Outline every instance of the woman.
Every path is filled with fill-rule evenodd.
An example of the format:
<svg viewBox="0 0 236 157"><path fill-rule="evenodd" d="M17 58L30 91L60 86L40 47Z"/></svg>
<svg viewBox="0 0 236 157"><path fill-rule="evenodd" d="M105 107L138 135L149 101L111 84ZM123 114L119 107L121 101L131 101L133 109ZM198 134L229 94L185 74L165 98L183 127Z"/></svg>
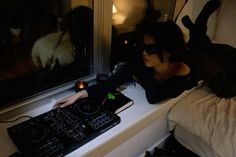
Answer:
<svg viewBox="0 0 236 157"><path fill-rule="evenodd" d="M185 90L191 88L195 84L191 76L192 75L191 70L188 64L184 62L184 58L182 54L185 52L185 44L182 31L177 25L172 22L155 22L150 25L146 26L143 35L143 46L141 55L132 63L127 64L126 67L117 72L114 76L110 77L106 82L89 87L86 89L68 97L64 98L56 103L53 107L64 107L68 105L72 104L77 100L82 98L91 97L95 98L102 96L118 87L122 84L128 81L135 80L145 89L146 95L148 102L152 104L165 99L175 97L182 93Z"/></svg>
<svg viewBox="0 0 236 157"><path fill-rule="evenodd" d="M236 62L235 64L236 58L236 49L229 45L211 42L211 41L207 34L207 23L210 16L214 12L219 8L221 4L221 0L209 0L204 6L195 21L195 23L192 22L188 16L183 17L182 21L185 27L189 29L190 38L186 46L191 49L194 53L190 53L189 57L188 57L194 65L191 67L196 67L197 74L199 80L204 80L208 85L214 94L215 94L219 97L224 98L230 98L236 95L236 68L235 70Z"/></svg>

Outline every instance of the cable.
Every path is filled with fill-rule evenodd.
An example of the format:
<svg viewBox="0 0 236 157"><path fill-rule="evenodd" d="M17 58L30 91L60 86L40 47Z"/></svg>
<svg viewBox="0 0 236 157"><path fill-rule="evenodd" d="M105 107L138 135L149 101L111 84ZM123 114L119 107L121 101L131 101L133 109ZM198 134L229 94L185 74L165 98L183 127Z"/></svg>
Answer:
<svg viewBox="0 0 236 157"><path fill-rule="evenodd" d="M107 100L114 100L116 95L122 94L120 92L114 93L113 94L109 92L105 98L104 98L102 102L102 107L104 105Z"/></svg>
<svg viewBox="0 0 236 157"><path fill-rule="evenodd" d="M22 116L17 118L13 120L0 121L0 123L9 123L14 122L22 118L30 118L30 119L34 117L30 116L26 115L27 116Z"/></svg>
<svg viewBox="0 0 236 157"><path fill-rule="evenodd" d="M176 23L179 16L183 9L186 4L187 4L188 0L185 0L185 1L177 15L174 21L174 23Z"/></svg>

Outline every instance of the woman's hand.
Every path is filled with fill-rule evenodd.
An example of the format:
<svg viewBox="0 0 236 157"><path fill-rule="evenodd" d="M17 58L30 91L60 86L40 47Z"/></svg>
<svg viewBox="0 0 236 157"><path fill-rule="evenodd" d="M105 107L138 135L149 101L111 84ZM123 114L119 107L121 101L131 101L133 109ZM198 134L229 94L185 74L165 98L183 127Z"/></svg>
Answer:
<svg viewBox="0 0 236 157"><path fill-rule="evenodd" d="M61 107L62 108L72 104L76 102L75 101L79 99L88 97L88 94L86 90L83 90L79 92L72 95L66 97L58 101L54 104L53 108Z"/></svg>

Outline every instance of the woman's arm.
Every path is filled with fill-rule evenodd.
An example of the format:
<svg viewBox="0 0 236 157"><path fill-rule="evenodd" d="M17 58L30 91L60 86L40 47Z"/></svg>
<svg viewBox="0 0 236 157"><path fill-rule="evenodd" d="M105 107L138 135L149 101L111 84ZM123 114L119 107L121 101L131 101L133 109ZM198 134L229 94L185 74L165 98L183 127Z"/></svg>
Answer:
<svg viewBox="0 0 236 157"><path fill-rule="evenodd" d="M118 87L124 83L128 82L133 80L133 68L132 70L131 66L126 65L120 69L112 76L106 80L106 81L87 88L88 95L89 97L98 98L105 96L108 92L110 92L114 90Z"/></svg>
<svg viewBox="0 0 236 157"><path fill-rule="evenodd" d="M132 80L132 71L129 67L125 67L121 69L114 75L104 82L89 87L85 90L83 90L70 96L64 98L55 103L54 108L59 107L65 107L74 103L78 100L82 98L90 97L95 98L100 98L104 96L109 92L113 91L114 90L118 87L124 83L129 81Z"/></svg>
<svg viewBox="0 0 236 157"><path fill-rule="evenodd" d="M59 107L63 107L62 108L72 104L79 99L88 97L88 94L86 90L82 90L82 91L76 93L72 95L66 97L58 101L54 104L53 108Z"/></svg>

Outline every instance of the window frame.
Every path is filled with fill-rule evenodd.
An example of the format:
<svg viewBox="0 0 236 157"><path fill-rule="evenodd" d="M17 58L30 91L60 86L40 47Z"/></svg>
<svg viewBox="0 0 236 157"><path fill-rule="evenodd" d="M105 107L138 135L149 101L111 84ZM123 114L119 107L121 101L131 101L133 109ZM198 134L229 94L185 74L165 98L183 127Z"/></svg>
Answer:
<svg viewBox="0 0 236 157"><path fill-rule="evenodd" d="M111 46L112 26L112 5L113 1L111 0L94 0L93 4L95 5L93 6L94 12L94 73L109 73L110 71L110 52Z"/></svg>
<svg viewBox="0 0 236 157"><path fill-rule="evenodd" d="M111 41L112 19L112 0L90 0L89 4L92 4L94 15L94 34L93 43L94 41L93 57L92 66L93 68L90 75L71 81L41 92L37 93L26 98L13 103L14 104L9 104L0 108L0 113L4 113L15 109L24 106L32 105L39 101L43 101L47 98L62 92L73 88L74 87L74 83L80 80L90 81L96 78L96 74L101 73L109 73L110 71L110 49Z"/></svg>

